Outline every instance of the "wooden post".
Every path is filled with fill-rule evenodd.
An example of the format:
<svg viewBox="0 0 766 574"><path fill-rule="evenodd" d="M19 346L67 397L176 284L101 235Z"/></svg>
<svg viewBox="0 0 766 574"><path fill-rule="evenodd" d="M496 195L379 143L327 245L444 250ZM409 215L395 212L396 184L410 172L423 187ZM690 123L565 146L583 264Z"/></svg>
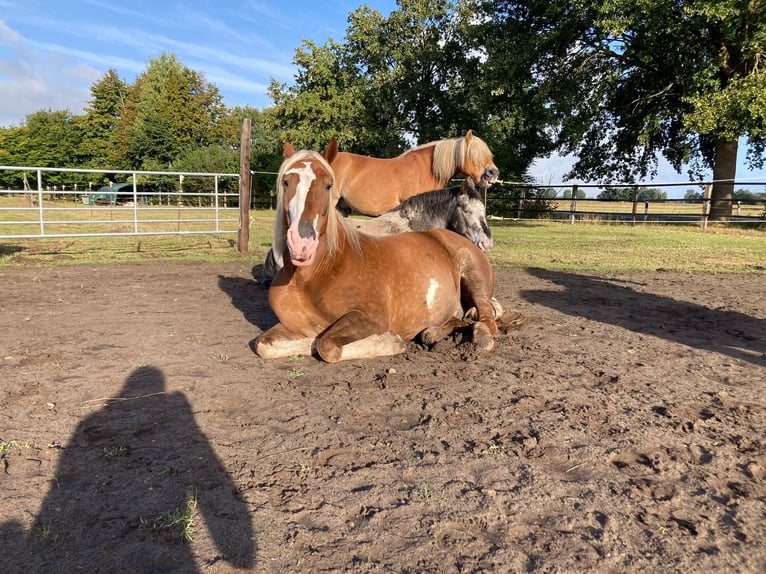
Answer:
<svg viewBox="0 0 766 574"><path fill-rule="evenodd" d="M517 220L521 220L523 216L523 208L525 197L526 191L526 187L522 186L520 192L517 213Z"/></svg>
<svg viewBox="0 0 766 574"><path fill-rule="evenodd" d="M632 199L632 215L631 224L633 227L636 223L637 212L638 194L638 186L634 184L633 188Z"/></svg>
<svg viewBox="0 0 766 574"><path fill-rule="evenodd" d="M242 122L240 145L240 170L239 201L240 223L238 237L237 248L240 253L247 253L249 249L250 202L251 201L250 186L251 181L250 166L251 119L245 117Z"/></svg>
<svg viewBox="0 0 766 574"><path fill-rule="evenodd" d="M705 185L703 196L703 203L702 216L700 224L701 229L706 229L710 212L711 204L711 199L713 184L708 182Z"/></svg>
<svg viewBox="0 0 766 574"><path fill-rule="evenodd" d="M570 224L575 224L575 216L576 212L577 200L578 185L574 184L572 187L572 193L570 207Z"/></svg>

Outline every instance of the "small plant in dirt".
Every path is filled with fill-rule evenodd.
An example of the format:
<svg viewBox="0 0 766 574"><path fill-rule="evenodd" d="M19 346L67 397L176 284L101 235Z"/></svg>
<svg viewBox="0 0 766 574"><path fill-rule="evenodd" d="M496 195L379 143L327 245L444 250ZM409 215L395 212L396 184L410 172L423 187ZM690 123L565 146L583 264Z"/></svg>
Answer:
<svg viewBox="0 0 766 574"><path fill-rule="evenodd" d="M305 371L301 368L293 368L288 371L288 376L292 379L298 378L304 375Z"/></svg>
<svg viewBox="0 0 766 574"><path fill-rule="evenodd" d="M104 447L103 452L105 458L109 459L128 456L129 452L128 447L124 445L117 445L119 446L108 447Z"/></svg>
<svg viewBox="0 0 766 574"><path fill-rule="evenodd" d="M33 449L37 449L39 450L37 446L32 443L28 442L21 442L17 440L11 440L9 441L0 441L0 457L5 456L12 448Z"/></svg>
<svg viewBox="0 0 766 574"><path fill-rule="evenodd" d="M230 357L228 354L221 354L216 357L216 360L222 363L225 363L229 361Z"/></svg>
<svg viewBox="0 0 766 574"><path fill-rule="evenodd" d="M198 493L196 489L193 489L189 498L184 506L176 509L166 515L153 520L140 518L141 527L149 531L157 533L177 529L179 529L179 537L185 542L191 542L194 535L195 524L193 515L198 503Z"/></svg>
<svg viewBox="0 0 766 574"><path fill-rule="evenodd" d="M35 532L38 537L43 541L50 542L55 542L57 537L53 533L49 523L47 524L42 524L36 527Z"/></svg>
<svg viewBox="0 0 766 574"><path fill-rule="evenodd" d="M0 456L4 456L9 450L15 446L18 446L18 441L13 440L9 441L0 441Z"/></svg>
<svg viewBox="0 0 766 574"><path fill-rule="evenodd" d="M486 449L486 453L493 455L500 455L505 454L504 448L500 445L493 443Z"/></svg>

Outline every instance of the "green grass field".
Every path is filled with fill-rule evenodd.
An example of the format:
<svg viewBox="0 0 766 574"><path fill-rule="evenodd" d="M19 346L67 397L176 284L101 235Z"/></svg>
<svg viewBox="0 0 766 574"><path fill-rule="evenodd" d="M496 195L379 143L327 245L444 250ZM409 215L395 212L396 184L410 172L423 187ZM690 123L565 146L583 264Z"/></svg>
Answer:
<svg viewBox="0 0 766 574"><path fill-rule="evenodd" d="M503 267L534 267L565 270L590 270L604 272L667 270L689 272L766 272L766 225L759 229L743 229L730 226L711 225L704 231L694 225L643 225L579 223L575 224L542 222L503 222L492 224L494 246L488 257L495 265Z"/></svg>
<svg viewBox="0 0 766 574"><path fill-rule="evenodd" d="M696 225L635 225L603 223L584 223L491 221L494 245L488 256L497 267L534 267L550 269L610 272L669 270L687 272L743 272L766 273L766 224L751 228L714 224L703 231ZM3 239L0 231L0 265L41 265L169 260L204 261L242 261L253 265L262 262L270 244L274 211L254 211L251 219L249 253L241 254L236 251L237 234L162 235L25 239ZM116 218L119 214L133 215L113 208L101 208L97 213L100 221L110 209ZM81 224L83 232L92 232L104 226L100 224ZM229 229L236 230L239 223L232 222ZM64 210L56 213L58 218L66 215Z"/></svg>

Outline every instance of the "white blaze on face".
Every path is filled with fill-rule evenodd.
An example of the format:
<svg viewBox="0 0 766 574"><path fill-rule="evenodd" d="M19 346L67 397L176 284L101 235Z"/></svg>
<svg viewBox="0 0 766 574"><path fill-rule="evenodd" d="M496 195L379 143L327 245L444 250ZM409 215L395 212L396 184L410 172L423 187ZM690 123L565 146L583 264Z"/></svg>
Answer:
<svg viewBox="0 0 766 574"><path fill-rule="evenodd" d="M431 278L429 282L429 286L426 295L426 304L429 309L433 306L435 299L437 291L440 285L435 279Z"/></svg>
<svg viewBox="0 0 766 574"><path fill-rule="evenodd" d="M300 177L296 190L295 196L289 202L288 207L291 223L297 221L304 208L309 190L312 182L316 177L311 167L309 162L304 162L302 167L294 167L284 173L287 174L296 174Z"/></svg>

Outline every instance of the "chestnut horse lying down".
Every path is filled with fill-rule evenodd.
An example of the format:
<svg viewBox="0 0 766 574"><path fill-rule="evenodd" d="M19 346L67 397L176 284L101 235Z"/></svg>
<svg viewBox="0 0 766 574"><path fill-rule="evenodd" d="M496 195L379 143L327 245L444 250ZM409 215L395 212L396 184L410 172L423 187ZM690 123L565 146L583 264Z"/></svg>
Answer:
<svg viewBox="0 0 766 574"><path fill-rule="evenodd" d="M460 187L445 188L411 196L394 209L374 218L355 218L347 223L359 232L380 237L410 231L423 231L434 228L445 228L467 237L483 251L488 251L492 246L491 232L487 222L484 203L471 178L467 178ZM264 262L262 282L265 284L271 280L282 266L287 245L274 244L267 254Z"/></svg>
<svg viewBox="0 0 766 574"><path fill-rule="evenodd" d="M493 306L494 272L484 253L464 237L443 229L405 233L379 238L357 233L334 207L339 198L331 165L333 150L326 150L327 158L314 151L296 151L291 144L285 144L285 158L277 178L278 192L274 244L283 246L284 265L274 278L269 291L269 302L280 323L255 338L254 349L260 357L271 358L314 353L327 362L398 354L405 350L407 342L419 335L425 344L432 344L458 330L466 330L480 350L491 350L498 330ZM470 308L475 321L464 320L465 310Z"/></svg>

